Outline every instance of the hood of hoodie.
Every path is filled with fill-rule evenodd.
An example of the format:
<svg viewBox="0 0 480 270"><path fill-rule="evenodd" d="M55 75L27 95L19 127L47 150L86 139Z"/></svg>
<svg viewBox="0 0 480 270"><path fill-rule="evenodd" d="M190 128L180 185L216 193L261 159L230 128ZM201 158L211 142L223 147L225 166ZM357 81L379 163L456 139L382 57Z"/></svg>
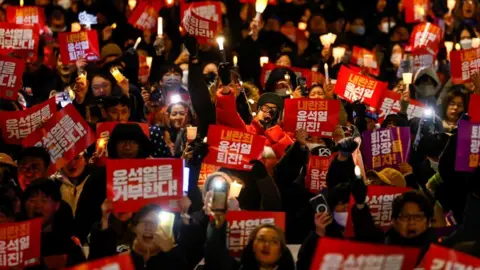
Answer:
<svg viewBox="0 0 480 270"><path fill-rule="evenodd" d="M415 88L416 92L419 97L417 98L429 98L435 96L439 91L441 87L441 83L434 68L432 67L428 67L430 68L424 68L417 71L414 77L413 84L412 86ZM431 78L434 81L435 85L434 90L431 92L426 92L422 89L418 87L419 85L419 79L423 77L423 76L427 76Z"/></svg>

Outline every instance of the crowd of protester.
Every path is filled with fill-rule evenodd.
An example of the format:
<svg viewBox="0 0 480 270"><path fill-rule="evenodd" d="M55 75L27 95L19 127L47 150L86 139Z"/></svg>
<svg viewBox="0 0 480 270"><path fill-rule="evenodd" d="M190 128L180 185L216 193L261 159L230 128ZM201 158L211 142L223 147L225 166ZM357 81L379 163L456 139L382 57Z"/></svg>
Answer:
<svg viewBox="0 0 480 270"><path fill-rule="evenodd" d="M412 84L406 86L402 79L402 62L407 59L410 34L415 24L405 24L403 0L277 0L277 5L269 5L259 20L255 19L255 5L232 0L222 1L222 20L226 62L216 45L199 44L193 36L180 32L180 3L176 1L158 12L164 23L164 36L134 28L127 20L132 13L126 0L26 0L24 4L44 7L48 30L41 37L40 50L50 45L58 60L53 68L46 66L41 52L36 62L27 62L18 101L0 99L0 113L24 110L56 96L58 110L69 100L94 131L98 122L117 122L107 145L109 160L182 158L189 170L189 188L180 202L181 212L176 214L173 236L157 230L160 205L148 204L136 213L114 212L111 200L107 199L106 167L100 161L93 144L52 175L48 173L51 157L43 147L25 147L0 142L0 224L18 222L40 217L42 221L41 246L41 264L30 268L46 269L55 267L50 264L65 254L63 266L71 266L129 251L136 269L301 269L309 269L320 237L343 239L348 217L352 220L355 234L350 240L421 248L423 255L432 243L438 244L480 257L480 193L479 170L469 173L455 171L458 121L469 119L467 114L470 97L480 91L480 76L475 74L472 83L454 84L450 79L449 61L442 41L434 65L415 72ZM333 137L325 138L311 136L303 129L287 133L282 126L284 99L295 98L328 100L341 99L334 93L335 79L341 66L348 63L354 45L375 52L380 72L375 76L362 67L362 74L388 83L388 88L402 95L400 112L388 115L380 126L377 114L358 101L350 103L342 99L338 126ZM207 134L210 125L214 123L265 137L266 146L261 159L251 161L252 170L244 171L222 168L208 176L202 188L198 183L202 162L209 150ZM240 182L243 187L238 198L228 198L228 211L248 210L286 212L285 231L273 225L261 225L252 231L240 259L231 258L226 243L226 213L212 210L213 181ZM409 127L412 137L410 160L398 167L368 172L362 178L356 175L353 153L358 147L363 132L387 127ZM99 33L100 61L91 63L83 59L67 65L61 62L57 42L42 42L48 33L54 39L62 32L68 32L82 10L97 16L98 23L90 26ZM441 22L445 29L442 39L462 44L480 35L480 11L477 0L457 0L453 12L448 12L446 0L431 0L429 4L428 21ZM367 190L370 185L412 188L393 200L392 211L393 226L386 233L376 227L366 201ZM333 157L326 178L327 188L322 191L328 205L328 211L318 213L309 201L316 196L304 184L310 155L325 155ZM291 66L323 72L325 63L331 68L329 76L302 89ZM421 101L434 111L433 122L424 117L407 118L406 109L411 99ZM282 27L306 23L306 38L294 41L282 33ZM261 65L259 60L263 55L278 66L271 72L266 82L262 82ZM139 56L151 56L153 60L147 76L139 76ZM0 21L5 21L7 6L18 6L18 1L3 0L0 6ZM332 47L325 47L319 36L332 32L338 36ZM347 48L342 61L334 61L331 50L333 46ZM192 141L187 140L187 127L198 127L197 138ZM126 78L119 83L110 73L111 68L118 68ZM297 254L292 254L287 245L302 245ZM149 137L136 122L149 124ZM451 228L448 234L439 235L437 228ZM133 46L138 36L142 38L137 48ZM81 70L87 73L86 80L79 76ZM355 202L351 209L348 202L352 196Z"/></svg>

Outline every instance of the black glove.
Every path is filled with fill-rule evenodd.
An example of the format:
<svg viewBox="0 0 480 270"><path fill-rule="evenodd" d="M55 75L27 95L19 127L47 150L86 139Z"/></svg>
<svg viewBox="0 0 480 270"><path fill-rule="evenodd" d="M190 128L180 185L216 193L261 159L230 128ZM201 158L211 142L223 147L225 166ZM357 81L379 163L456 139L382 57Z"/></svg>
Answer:
<svg viewBox="0 0 480 270"><path fill-rule="evenodd" d="M253 167L250 173L255 177L260 179L265 178L269 176L268 172L265 166L261 161L257 160L253 160L249 163L253 165Z"/></svg>
<svg viewBox="0 0 480 270"><path fill-rule="evenodd" d="M356 205L357 204L361 204L365 203L365 201L367 193L367 187L364 182L362 178L360 178L354 177L352 181L351 190L352 196L354 197Z"/></svg>
<svg viewBox="0 0 480 270"><path fill-rule="evenodd" d="M208 144L203 142L202 138L198 137L196 139L189 144L189 148L193 150L193 154L191 160L190 159L190 164L195 165L201 165L202 162L206 155L209 153Z"/></svg>
<svg viewBox="0 0 480 270"><path fill-rule="evenodd" d="M187 34L185 37L184 43L185 47L188 51L191 56L192 57L196 57L198 54L198 43L195 37L191 36Z"/></svg>
<svg viewBox="0 0 480 270"><path fill-rule="evenodd" d="M220 78L223 85L226 86L230 84L231 80L231 64L227 62L223 63L220 63L218 69L218 74Z"/></svg>
<svg viewBox="0 0 480 270"><path fill-rule="evenodd" d="M357 117L364 118L365 116L366 106L359 100L358 100L353 103L352 104L352 109L356 114Z"/></svg>
<svg viewBox="0 0 480 270"><path fill-rule="evenodd" d="M348 137L343 139L342 139L338 142L337 147L337 148L340 152L349 153L351 154L352 153L357 149L358 145L358 144L352 137Z"/></svg>
<svg viewBox="0 0 480 270"><path fill-rule="evenodd" d="M133 47L132 47L128 48L128 49L124 51L124 54L125 56L130 55L137 55L137 50Z"/></svg>

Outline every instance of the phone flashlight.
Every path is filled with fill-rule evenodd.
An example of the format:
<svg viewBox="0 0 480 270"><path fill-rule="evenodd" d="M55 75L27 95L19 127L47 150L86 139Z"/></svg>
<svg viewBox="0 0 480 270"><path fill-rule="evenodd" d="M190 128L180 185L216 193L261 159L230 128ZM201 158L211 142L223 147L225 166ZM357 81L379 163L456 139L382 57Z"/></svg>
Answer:
<svg viewBox="0 0 480 270"><path fill-rule="evenodd" d="M181 96L177 94L175 94L171 96L170 99L171 103L178 103L182 101Z"/></svg>
<svg viewBox="0 0 480 270"><path fill-rule="evenodd" d="M359 166L357 164L354 169L354 172L357 178L361 178L361 171Z"/></svg>
<svg viewBox="0 0 480 270"><path fill-rule="evenodd" d="M424 111L424 115L425 117L429 117L433 116L433 110L430 108L425 108Z"/></svg>

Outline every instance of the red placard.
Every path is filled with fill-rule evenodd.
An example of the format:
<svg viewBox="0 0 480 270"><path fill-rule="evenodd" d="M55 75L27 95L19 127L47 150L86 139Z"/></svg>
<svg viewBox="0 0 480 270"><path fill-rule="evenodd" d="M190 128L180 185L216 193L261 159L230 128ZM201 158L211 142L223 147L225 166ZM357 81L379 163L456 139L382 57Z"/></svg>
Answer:
<svg viewBox="0 0 480 270"><path fill-rule="evenodd" d="M408 23L413 23L422 22L426 21L429 9L429 0L404 0L403 3L405 11L405 22Z"/></svg>
<svg viewBox="0 0 480 270"><path fill-rule="evenodd" d="M431 244L428 251L424 257L425 269L439 270L460 269L478 269L480 266L480 259L470 255L465 254L461 252L446 248L435 244Z"/></svg>
<svg viewBox="0 0 480 270"><path fill-rule="evenodd" d="M17 100L18 96L18 91L22 84L22 80L23 72L25 68L25 61L12 57L4 55L0 55L0 98L12 100Z"/></svg>
<svg viewBox="0 0 480 270"><path fill-rule="evenodd" d="M38 25L20 25L9 23L0 23L0 55L4 55L12 53L25 59L28 59L32 61L36 60L40 34Z"/></svg>
<svg viewBox="0 0 480 270"><path fill-rule="evenodd" d="M320 156L316 156L310 155L307 170L305 181L305 187L313 193L317 194L327 187L326 178L327 173L331 162L331 157Z"/></svg>
<svg viewBox="0 0 480 270"><path fill-rule="evenodd" d="M72 104L69 104L58 112L40 128L36 130L24 139L22 143L24 147L38 146L46 148L50 155L51 162L48 173L51 175L66 165L70 161L74 159L79 153L83 151L95 141L95 134L91 129L88 124L79 113Z"/></svg>
<svg viewBox="0 0 480 270"><path fill-rule="evenodd" d="M438 51L440 43L442 39L442 31L440 27L434 24L429 22L425 23L422 23L416 26L412 31L410 39L410 43L413 47L412 48L413 52L418 51L423 52L427 52L433 55L436 55Z"/></svg>
<svg viewBox="0 0 480 270"><path fill-rule="evenodd" d="M79 59L84 58L89 62L94 62L100 60L100 53L97 33L96 30L88 30L86 31L74 32L60 33L59 36L60 56L61 56L62 63L66 64L75 62Z"/></svg>
<svg viewBox="0 0 480 270"><path fill-rule="evenodd" d="M178 201L182 197L183 177L183 159L177 159L163 158L161 159L108 159L106 164L107 178L107 198L112 200L114 211L119 212L136 212L145 205L151 203L159 204L165 209L172 211L179 211Z"/></svg>
<svg viewBox="0 0 480 270"><path fill-rule="evenodd" d="M391 269L396 269L409 270L414 269L420 252L420 249L401 246L370 244L355 242L344 240L339 240L323 237L319 241L310 270L331 269Z"/></svg>
<svg viewBox="0 0 480 270"><path fill-rule="evenodd" d="M401 109L401 95L393 91L385 90L383 98L380 104L378 112L379 116L378 121L381 124L384 120L389 114L394 114L398 113ZM425 105L417 100L410 99L409 104L407 109L407 113L408 119L413 119L411 118L417 117L422 118Z"/></svg>
<svg viewBox="0 0 480 270"><path fill-rule="evenodd" d="M416 50L412 52L413 62L413 73L415 73L419 70L425 68L433 67L435 63L436 57L436 56L429 53L425 50L421 49L420 50Z"/></svg>
<svg viewBox="0 0 480 270"><path fill-rule="evenodd" d="M0 269L23 269L23 267L28 267L36 265L40 263L41 228L42 222L42 218L37 218L22 222L0 224Z"/></svg>
<svg viewBox="0 0 480 270"><path fill-rule="evenodd" d="M450 53L451 77L453 84L462 84L471 81L471 75L477 73L480 68L480 48L473 48L473 49L454 51Z"/></svg>
<svg viewBox="0 0 480 270"><path fill-rule="evenodd" d="M288 67L276 65L272 63L267 63L262 66L261 75L261 81L262 87L265 87L265 85L272 71L277 68L286 68L294 72L297 77L305 77L307 80L307 86L310 86L312 82L312 79L315 78L315 82L323 77L324 80L323 74L321 77L318 72L315 72L315 75L312 75L312 71L308 69L305 69L293 67Z"/></svg>
<svg viewBox="0 0 480 270"><path fill-rule="evenodd" d="M182 24L187 33L191 35L196 37L196 38L200 44L210 44L217 35L218 26L218 22L214 20L207 19L208 14L209 12L203 10L208 10L208 5L207 7L201 6L196 3L192 3L188 9L183 13L184 17L183 16Z"/></svg>
<svg viewBox="0 0 480 270"><path fill-rule="evenodd" d="M352 102L359 100L363 103L373 108L378 108L379 103L387 87L387 83L378 81L372 78L353 71L348 68L342 65L337 77L337 81L335 87L335 93L347 101Z"/></svg>
<svg viewBox="0 0 480 270"><path fill-rule="evenodd" d="M240 0L240 3L245 4L255 4L257 0ZM277 0L268 0L268 5L277 5Z"/></svg>
<svg viewBox="0 0 480 270"><path fill-rule="evenodd" d="M108 155L107 145L110 135L117 124L119 124L122 122L100 122L102 123L97 123L96 130L97 137L96 142L96 151L98 159L95 165L100 166L105 166ZM150 133L148 124L144 123L139 123L133 122L129 124L136 124L140 126L144 133L149 139Z"/></svg>
<svg viewBox="0 0 480 270"><path fill-rule="evenodd" d="M285 110L283 126L285 131L294 132L299 129L305 129L309 135L327 137L332 137L339 120L340 106L340 100L326 100L301 98L302 99L285 99Z"/></svg>
<svg viewBox="0 0 480 270"><path fill-rule="evenodd" d="M218 171L221 168L218 166L202 163L198 179L198 185L200 189L203 189L204 184L208 176L213 173Z"/></svg>
<svg viewBox="0 0 480 270"><path fill-rule="evenodd" d="M226 216L226 220L228 223L227 238L230 254L235 257L240 257L242 250L248 243L249 236L254 229L260 225L265 224L273 224L285 231L285 212L246 211L229 211Z"/></svg>
<svg viewBox="0 0 480 270"><path fill-rule="evenodd" d="M45 16L43 8L32 6L26 6L22 7L16 6L9 6L6 8L6 12L7 22L9 23L21 25L38 25L41 30L45 27Z"/></svg>
<svg viewBox="0 0 480 270"><path fill-rule="evenodd" d="M259 136L250 133L244 132L226 127L217 125L209 125L208 136L209 152L204 161L205 163L238 170L249 170L253 168L249 161L259 159L263 151L265 143L265 139Z"/></svg>
<svg viewBox="0 0 480 270"><path fill-rule="evenodd" d="M470 97L469 105L468 110L468 116L471 117L471 121L474 122L479 122L480 120L480 94L471 94Z"/></svg>
<svg viewBox="0 0 480 270"><path fill-rule="evenodd" d="M134 10L132 14L129 18L128 22L136 28L143 30L154 30L156 34L156 32L158 13L162 5L155 4L157 5L150 4L147 2L140 2ZM160 3L160 1L157 2ZM157 1L152 1L155 2Z"/></svg>
<svg viewBox="0 0 480 270"><path fill-rule="evenodd" d="M135 268L132 261L131 256L129 252L125 252L118 255L95 260L72 267L66 269L71 270L84 270L88 269L99 270L134 270Z"/></svg>
<svg viewBox="0 0 480 270"><path fill-rule="evenodd" d="M375 225L381 228L385 232L391 227L392 223L392 204L394 199L407 191L411 190L411 188L403 188L387 186L373 186L368 186L367 195L365 203L369 206ZM352 214L350 213L348 217L345 232L345 237L353 237L354 235L352 219L351 218ZM355 202L352 196L349 203L349 209L353 209Z"/></svg>
<svg viewBox="0 0 480 270"><path fill-rule="evenodd" d="M5 142L9 144L21 144L23 139L27 137L31 133L40 125L42 121L46 121L50 119L56 111L55 97L53 97L48 100L23 111L4 111L0 112L0 128L2 131L2 137Z"/></svg>
<svg viewBox="0 0 480 270"><path fill-rule="evenodd" d="M376 58L376 54L373 52L367 49L355 46L354 45L352 52L352 56L350 62L353 64L360 66L366 66L368 69L369 73L375 76L378 76L380 71L378 62ZM367 55L371 55L372 57L372 61L368 63L364 63L364 56Z"/></svg>
<svg viewBox="0 0 480 270"><path fill-rule="evenodd" d="M181 10L181 21L184 22L185 12L191 7L193 12L205 20L212 21L217 23L217 31L222 31L222 9L220 1L209 1L193 2L188 4L182 1L180 6Z"/></svg>

